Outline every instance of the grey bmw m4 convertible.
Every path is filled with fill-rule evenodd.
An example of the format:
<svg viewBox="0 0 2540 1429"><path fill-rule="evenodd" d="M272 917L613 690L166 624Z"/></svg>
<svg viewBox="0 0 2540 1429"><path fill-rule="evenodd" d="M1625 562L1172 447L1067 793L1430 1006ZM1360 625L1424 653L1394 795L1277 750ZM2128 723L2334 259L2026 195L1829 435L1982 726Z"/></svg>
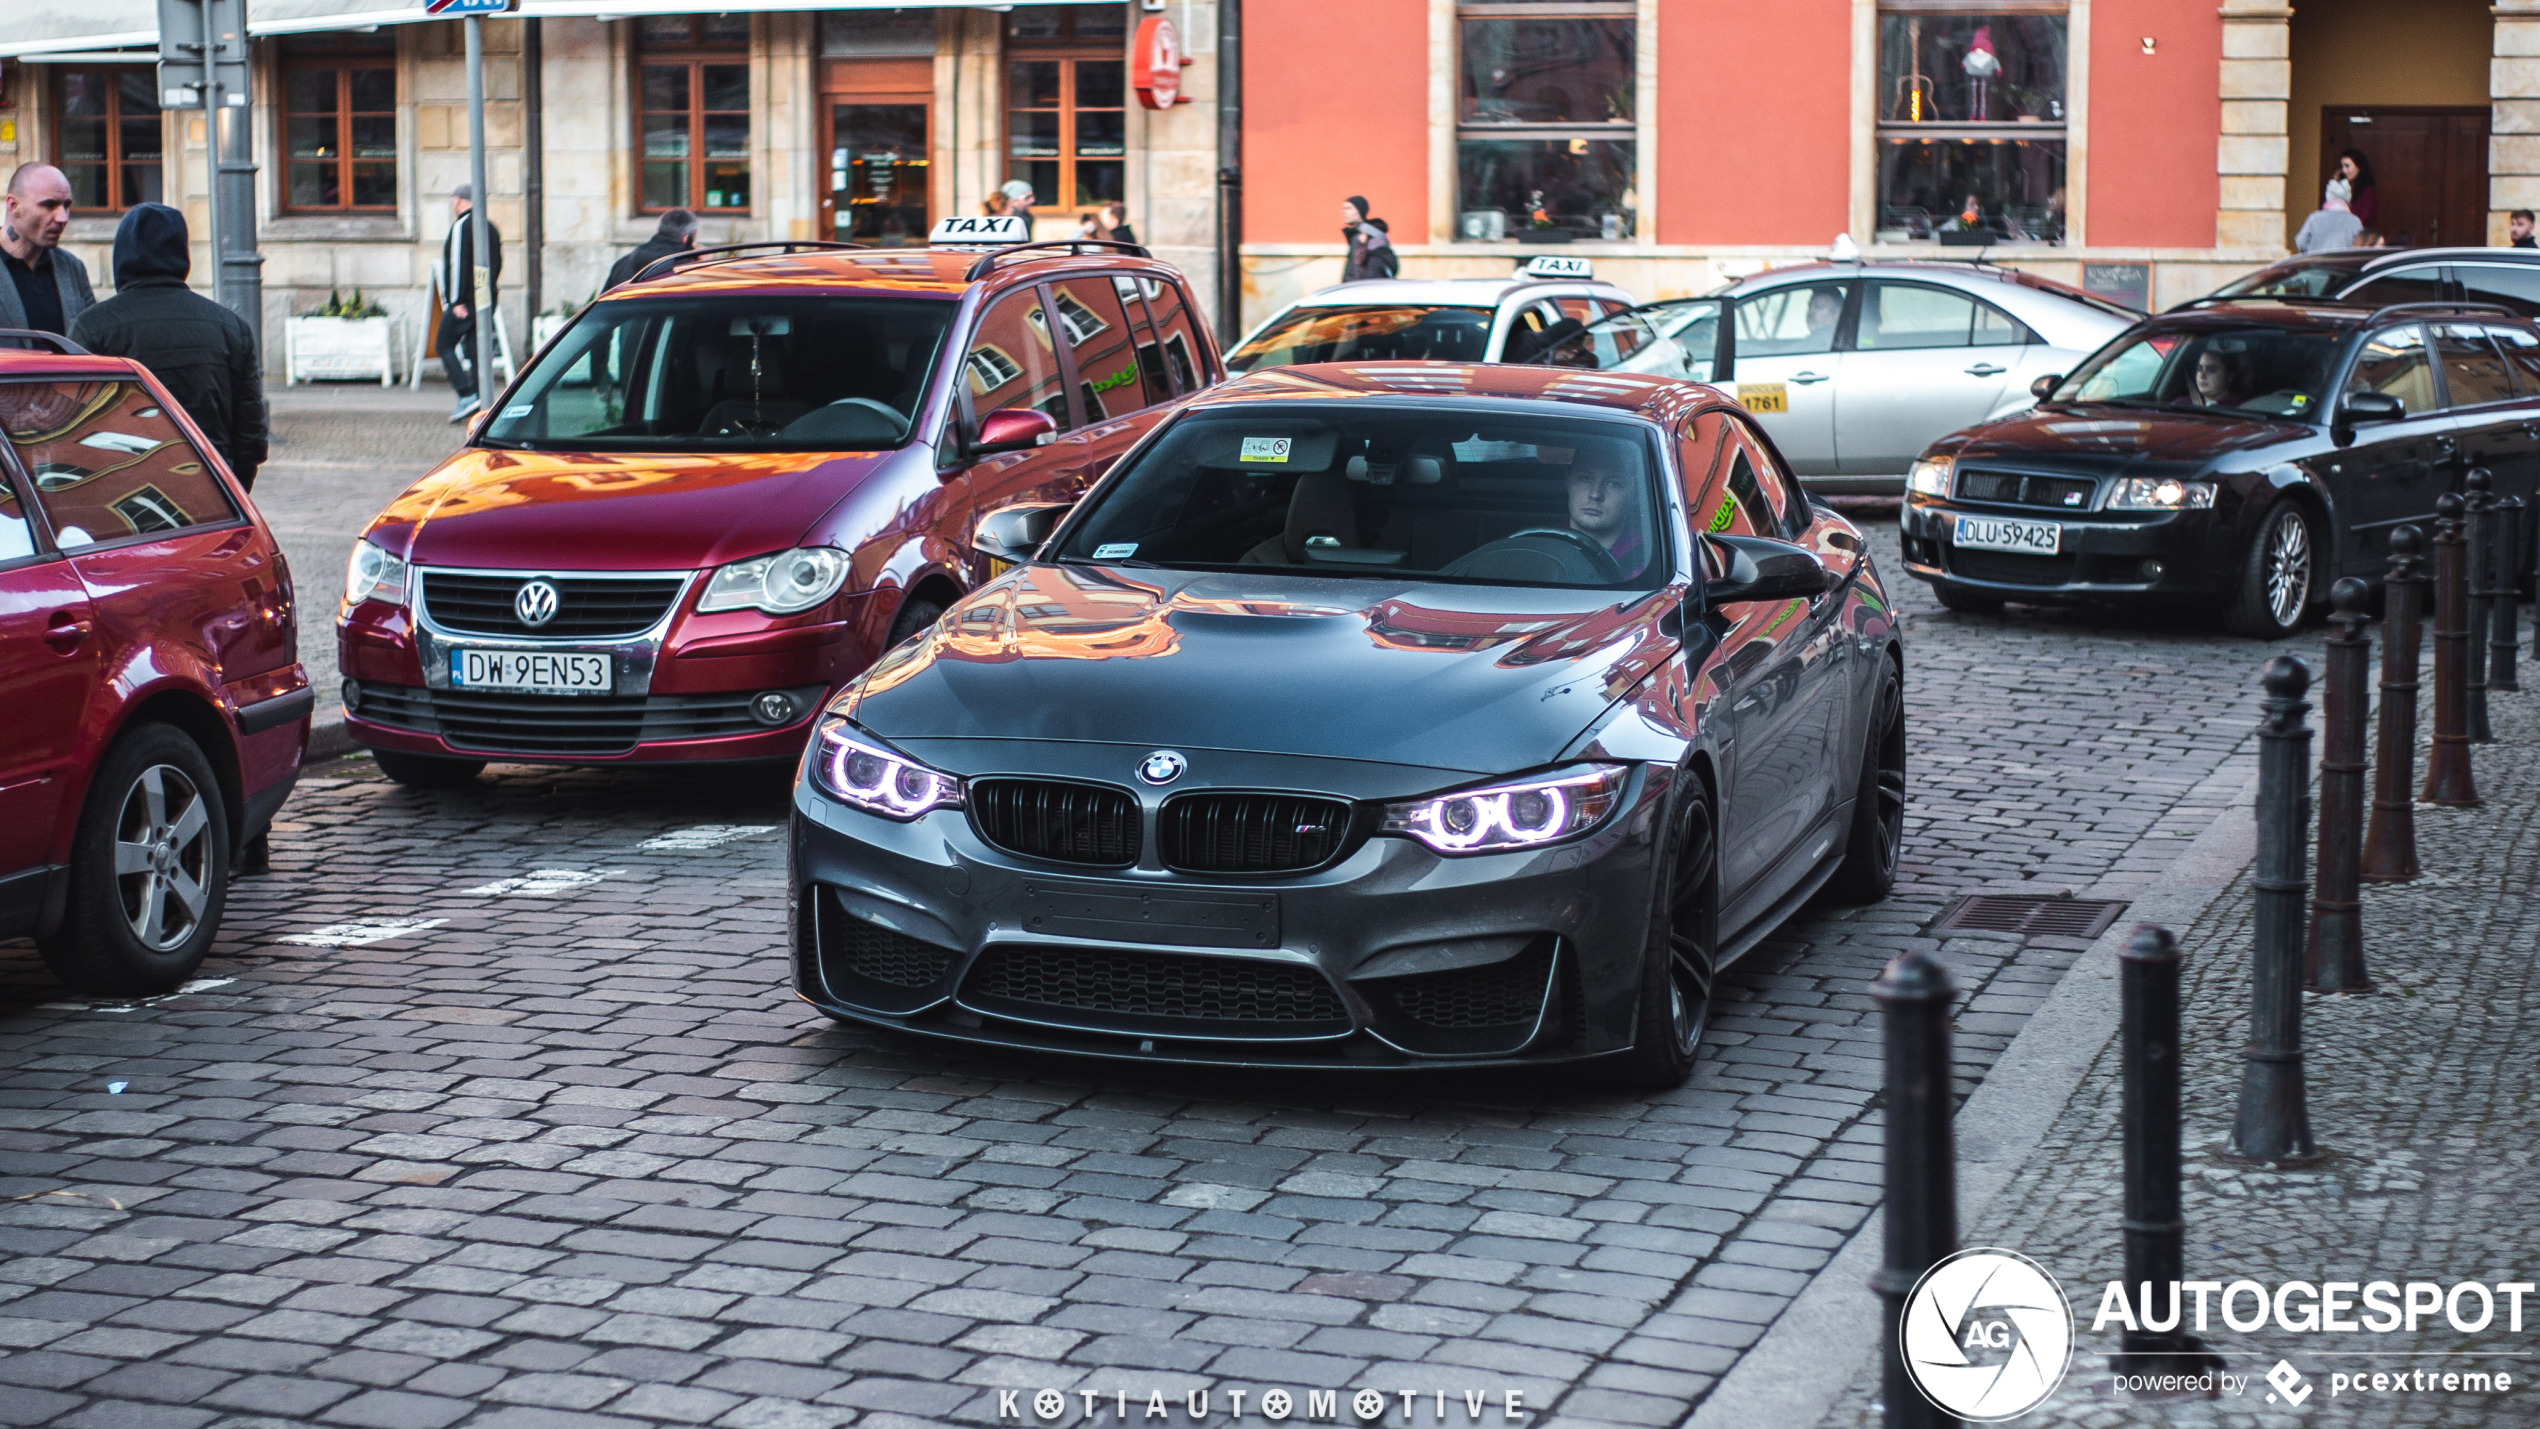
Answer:
<svg viewBox="0 0 2540 1429"><path fill-rule="evenodd" d="M827 707L797 778L789 844L794 973L800 995L833 1017L966 1042L1143 1060L1331 1069L1590 1062L1639 1085L1674 1085L1690 1074L1718 971L1813 896L1875 901L1891 887L1905 823L1904 668L1897 620L1858 529L1807 498L1747 414L1713 388L1634 375L1404 362L1279 368L1213 389L1158 427L1071 510L1020 493L977 516L964 559L1004 571L877 663Z"/></svg>

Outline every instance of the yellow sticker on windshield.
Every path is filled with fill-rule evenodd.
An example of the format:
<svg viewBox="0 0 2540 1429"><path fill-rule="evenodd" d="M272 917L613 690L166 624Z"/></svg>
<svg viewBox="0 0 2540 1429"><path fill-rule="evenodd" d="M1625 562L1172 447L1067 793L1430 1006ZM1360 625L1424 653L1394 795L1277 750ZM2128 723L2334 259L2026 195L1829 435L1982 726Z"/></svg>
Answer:
<svg viewBox="0 0 2540 1429"><path fill-rule="evenodd" d="M1245 437L1241 442L1239 461L1245 463L1286 463L1290 461L1293 439L1288 437Z"/></svg>
<svg viewBox="0 0 2540 1429"><path fill-rule="evenodd" d="M1742 383L1737 386L1737 399L1745 409L1753 413L1784 413L1788 412L1787 386L1782 383L1748 384Z"/></svg>

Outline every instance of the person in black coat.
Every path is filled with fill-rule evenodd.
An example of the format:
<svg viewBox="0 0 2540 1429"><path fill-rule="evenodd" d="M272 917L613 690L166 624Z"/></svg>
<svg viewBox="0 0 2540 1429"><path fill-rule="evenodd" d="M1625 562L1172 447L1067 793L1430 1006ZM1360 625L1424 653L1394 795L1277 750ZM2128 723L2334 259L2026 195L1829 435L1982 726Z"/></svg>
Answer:
<svg viewBox="0 0 2540 1429"><path fill-rule="evenodd" d="M267 414L254 335L246 321L224 306L187 288L190 257L186 219L178 209L160 204L140 204L126 211L118 226L111 251L116 294L82 313L67 336L92 352L129 358L147 367L203 433L242 484L250 489L268 450Z"/></svg>
<svg viewBox="0 0 2540 1429"><path fill-rule="evenodd" d="M446 232L440 260L440 284L445 309L436 349L457 400L449 420L456 423L475 413L481 403L476 365L475 326L479 313L475 274L480 265L475 261L472 187L462 183L452 192L452 223ZM501 234L488 220L490 261L483 264L489 285L498 287L502 264Z"/></svg>
<svg viewBox="0 0 2540 1429"><path fill-rule="evenodd" d="M629 281L657 261L696 248L699 220L691 211L681 208L670 210L661 216L655 233L636 249L620 258L611 268L602 291L608 291Z"/></svg>

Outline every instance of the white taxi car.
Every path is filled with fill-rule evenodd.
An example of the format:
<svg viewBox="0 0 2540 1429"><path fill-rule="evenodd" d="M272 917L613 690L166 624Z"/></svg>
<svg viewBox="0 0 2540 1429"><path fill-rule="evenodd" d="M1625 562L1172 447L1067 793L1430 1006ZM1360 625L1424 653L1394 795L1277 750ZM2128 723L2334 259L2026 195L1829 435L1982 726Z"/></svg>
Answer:
<svg viewBox="0 0 2540 1429"><path fill-rule="evenodd" d="M1631 308L1636 301L1621 287L1594 279L1589 259L1545 254L1531 259L1507 279L1367 280L1329 287L1300 298L1253 329L1225 360L1234 374L1285 365L1380 360L1434 360L1468 362L1528 362L1563 339L1608 316Z"/></svg>

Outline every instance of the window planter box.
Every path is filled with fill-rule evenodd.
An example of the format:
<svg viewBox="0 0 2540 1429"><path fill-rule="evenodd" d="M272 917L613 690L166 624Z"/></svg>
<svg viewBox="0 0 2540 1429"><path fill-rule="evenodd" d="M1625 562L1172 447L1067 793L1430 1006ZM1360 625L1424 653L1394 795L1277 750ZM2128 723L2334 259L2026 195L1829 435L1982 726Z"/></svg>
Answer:
<svg viewBox="0 0 2540 1429"><path fill-rule="evenodd" d="M393 383L394 319L387 317L356 319L298 316L286 320L286 384L315 380L377 380L383 387Z"/></svg>

